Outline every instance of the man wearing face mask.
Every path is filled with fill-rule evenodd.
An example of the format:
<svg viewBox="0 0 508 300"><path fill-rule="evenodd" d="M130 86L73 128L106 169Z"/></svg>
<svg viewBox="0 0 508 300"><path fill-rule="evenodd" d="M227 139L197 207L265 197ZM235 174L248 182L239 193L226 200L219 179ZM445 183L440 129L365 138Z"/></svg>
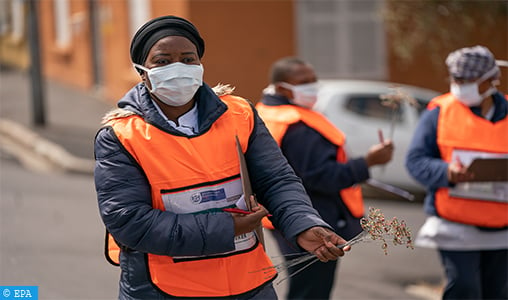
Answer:
<svg viewBox="0 0 508 300"><path fill-rule="evenodd" d="M450 92L435 98L429 103L428 110L423 113L416 129L406 157L406 166L410 174L427 188L424 208L429 217L420 230L415 243L419 246L437 249L441 257L442 265L447 278L447 284L444 291L443 299L508 299L508 182L471 182L475 175L466 168L475 157L487 158L508 157L508 103L506 97L495 89L499 82L500 72L493 55L486 47L477 46L459 49L449 54L446 60L451 81Z"/></svg>
<svg viewBox="0 0 508 300"><path fill-rule="evenodd" d="M231 88L222 86L212 89L203 82L203 67L201 62L204 52L204 42L194 25L184 19L173 16L164 16L147 21L133 36L130 49L131 59L142 80L118 102L118 108L105 116L104 125L97 133L95 141L95 183L100 214L107 230L107 259L121 268L119 291L119 299L165 299L182 298L277 299L272 283L277 275L257 233L263 217L270 211L274 222L294 246L313 253L322 261L335 260L349 250L349 246L340 249L337 245L345 243L319 215L313 208L301 182L290 167L250 102L242 98L231 95ZM259 206L253 197L244 201L241 173L236 141L244 154L253 191L257 196ZM227 209L247 206L245 201L250 201L251 211L228 212Z"/></svg>
<svg viewBox="0 0 508 300"><path fill-rule="evenodd" d="M297 174L301 178L314 206L326 222L332 226L335 231L348 240L361 232L360 220L364 212L361 190L358 184L363 182L369 178L369 167L386 163L391 160L393 152L393 143L389 141L372 146L365 157L349 158L345 150L345 135L321 114L311 110L316 101L319 86L315 72L311 65L295 57L286 57L275 62L272 67L270 77L271 84L264 92L263 97L256 107L261 117L279 145L284 155ZM333 287L337 261L323 263L316 263L290 278L287 299L328 299ZM291 246L282 236L276 225L273 232L282 253L290 259L302 250ZM263 221L266 228L273 229L273 225L265 217ZM289 270L290 274L296 271L300 265Z"/></svg>

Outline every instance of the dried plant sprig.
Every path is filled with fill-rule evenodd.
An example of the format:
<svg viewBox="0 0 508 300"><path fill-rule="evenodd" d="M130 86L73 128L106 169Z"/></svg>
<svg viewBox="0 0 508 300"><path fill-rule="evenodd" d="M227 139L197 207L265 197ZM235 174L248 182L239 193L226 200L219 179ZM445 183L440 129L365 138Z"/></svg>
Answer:
<svg viewBox="0 0 508 300"><path fill-rule="evenodd" d="M299 253L290 254L286 255L282 255L282 257L286 257L285 261L260 270L252 271L257 272L263 271L266 275L275 270L279 273L284 271L288 271L290 267L293 267L299 265L304 265L292 273L282 278L275 284L279 284L285 280L291 278L319 260L315 254L307 252L301 252ZM362 231L354 237L343 244L336 247L343 248L349 245L353 245L360 242L364 241L368 234L366 231ZM292 256L297 256L291 259L286 259ZM271 276L268 274L267 278Z"/></svg>
<svg viewBox="0 0 508 300"><path fill-rule="evenodd" d="M382 248L386 256L389 253L387 252L388 246L387 239L392 239L393 246L405 244L407 248L415 249L414 248L412 240L411 231L403 220L399 221L395 216L389 221L386 220L384 215L380 209L369 207L369 214L360 221L363 230L369 233L370 238L373 240L378 240L382 241Z"/></svg>
<svg viewBox="0 0 508 300"><path fill-rule="evenodd" d="M420 105L415 98L408 92L403 88L399 86L394 86L389 88L390 92L386 94L380 94L381 104L384 106L390 107L392 109L391 116L391 122L390 127L389 138L392 139L393 137L397 115L397 111L401 108L400 107L404 101L405 102L412 106L417 107Z"/></svg>
<svg viewBox="0 0 508 300"><path fill-rule="evenodd" d="M400 107L401 103L406 102L412 106L418 107L419 105L416 99L408 92L403 88L399 86L394 86L389 88L390 92L389 93L380 95L382 105L387 106L393 109L396 109Z"/></svg>
<svg viewBox="0 0 508 300"><path fill-rule="evenodd" d="M378 209L370 207L368 215L360 220L361 225L363 230L357 235L345 243L336 247L343 248L348 245L353 245L362 242L366 242L374 240L379 240L383 242L381 246L386 256L387 254L388 244L387 239L392 237L392 244L397 245L406 244L407 248L414 249L411 235L411 231L406 225L404 221L399 221L395 216L391 221L386 221L384 214ZM263 269L252 271L255 272L263 272L270 278L274 271L280 273L287 270L291 267L301 265L303 266L292 273L280 279L276 284L279 284L283 281L294 276L319 260L315 254L306 252L302 252L288 255L283 255L286 259L282 262ZM296 256L295 258L287 259L292 256Z"/></svg>

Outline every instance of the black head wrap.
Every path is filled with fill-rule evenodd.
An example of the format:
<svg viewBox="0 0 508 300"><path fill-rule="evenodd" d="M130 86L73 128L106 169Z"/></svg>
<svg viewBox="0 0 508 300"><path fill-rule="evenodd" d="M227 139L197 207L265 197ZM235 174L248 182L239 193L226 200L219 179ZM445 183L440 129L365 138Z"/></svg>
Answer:
<svg viewBox="0 0 508 300"><path fill-rule="evenodd" d="M204 51L204 42L195 26L188 21L182 18L174 16L163 16L150 20L138 29L131 42L130 53L132 62L143 65L152 46L159 40L167 36L181 36L187 38L196 46L199 58L203 57Z"/></svg>

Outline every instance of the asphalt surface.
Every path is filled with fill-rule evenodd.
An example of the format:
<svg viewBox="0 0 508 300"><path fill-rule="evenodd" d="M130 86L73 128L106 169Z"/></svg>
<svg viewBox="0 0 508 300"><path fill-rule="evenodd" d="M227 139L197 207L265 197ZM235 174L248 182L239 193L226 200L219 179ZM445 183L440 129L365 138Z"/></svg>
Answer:
<svg viewBox="0 0 508 300"><path fill-rule="evenodd" d="M113 107L113 103L108 103L100 98L97 93L77 90L55 82L45 81L46 125L40 126L34 125L28 73L0 68L0 285L39 285L39 299L113 299L117 296L118 270L106 263L102 254L103 230L98 213L93 184L93 140L103 115ZM442 275L437 255L433 250L417 248L413 250L407 249L402 246L390 247L388 256L384 254L377 242L357 244L341 261L332 299L438 299ZM425 219L420 203L377 199L366 199L366 205L381 208L387 217L395 216L405 220L415 234ZM279 253L270 235L266 233L267 251L275 263L280 261ZM275 285L281 300L287 288L287 280L282 280L286 274L282 273Z"/></svg>
<svg viewBox="0 0 508 300"><path fill-rule="evenodd" d="M31 96L31 86L28 73L19 71L0 68L0 132L1 136L17 143L21 143L24 147L33 149L34 153L49 160L58 168L85 173L91 173L93 166L80 166L85 160L89 164L93 158L93 139L98 128L103 115L113 107L113 103L108 103L100 98L97 93L90 92L73 89L65 85L47 81L44 82L44 105L46 124L43 126L34 124L33 118L34 112ZM73 160L78 159L79 163Z"/></svg>

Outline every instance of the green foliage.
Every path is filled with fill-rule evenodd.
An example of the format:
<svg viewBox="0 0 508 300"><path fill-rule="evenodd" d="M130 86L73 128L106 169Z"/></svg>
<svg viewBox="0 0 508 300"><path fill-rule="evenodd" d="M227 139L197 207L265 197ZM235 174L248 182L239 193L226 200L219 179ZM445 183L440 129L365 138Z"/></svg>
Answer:
<svg viewBox="0 0 508 300"><path fill-rule="evenodd" d="M437 55L441 53L446 53L458 47L468 44L475 43L475 38L479 35L488 35L496 32L496 22L507 22L506 18L508 14L508 0L478 0L474 1L454 0L386 0L386 4L382 12L383 17L387 31L391 40L394 53L400 62L411 62L416 49L420 47L425 47L427 53ZM430 57L434 61L443 59L435 57Z"/></svg>

